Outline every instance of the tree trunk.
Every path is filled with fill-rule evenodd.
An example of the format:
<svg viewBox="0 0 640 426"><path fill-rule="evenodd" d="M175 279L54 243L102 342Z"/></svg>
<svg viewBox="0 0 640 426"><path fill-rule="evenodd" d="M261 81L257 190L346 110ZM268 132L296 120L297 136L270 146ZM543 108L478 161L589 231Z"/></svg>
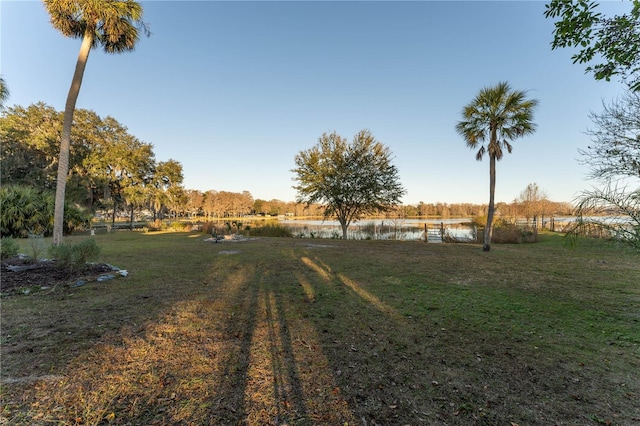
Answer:
<svg viewBox="0 0 640 426"><path fill-rule="evenodd" d="M492 237L494 212L495 208L494 203L495 193L496 171L496 160L495 155L490 154L490 196L488 209L487 216L487 222L484 234L483 251L490 251L491 239Z"/></svg>
<svg viewBox="0 0 640 426"><path fill-rule="evenodd" d="M65 195L67 178L69 167L70 143L71 130L73 121L73 116L77 99L82 82L84 72L90 51L93 39L93 32L88 28L84 36L79 53L73 77L66 101L61 139L57 176L55 202L53 236L53 245L57 246L62 243L63 233L64 209Z"/></svg>
<svg viewBox="0 0 640 426"><path fill-rule="evenodd" d="M339 221L342 229L343 237L341 237L345 240L347 240L347 236L348 224L345 219L340 219Z"/></svg>
<svg viewBox="0 0 640 426"><path fill-rule="evenodd" d="M131 203L130 214L130 230L133 231L134 227L134 205L135 204Z"/></svg>

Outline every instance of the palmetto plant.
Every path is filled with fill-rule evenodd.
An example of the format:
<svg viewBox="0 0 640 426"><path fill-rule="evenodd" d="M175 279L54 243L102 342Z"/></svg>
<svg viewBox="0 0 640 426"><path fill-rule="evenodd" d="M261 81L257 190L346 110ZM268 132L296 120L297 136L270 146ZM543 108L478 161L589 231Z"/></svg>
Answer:
<svg viewBox="0 0 640 426"><path fill-rule="evenodd" d="M494 204L496 175L496 161L502 158L505 150L511 154L512 149L511 140L531 134L536 130L533 121L533 113L539 101L532 99L526 99L526 91L513 91L507 82L501 82L493 87L486 87L481 90L472 102L465 106L462 113L463 118L456 126L456 130L465 140L469 148L477 149L476 158L479 162L488 153L490 164L490 196L484 238L483 251L489 251L492 233L492 225L495 208Z"/></svg>
<svg viewBox="0 0 640 426"><path fill-rule="evenodd" d="M3 236L25 237L31 234L43 234L50 230L51 210L51 204L53 204L53 196L50 194L45 194L40 191L33 188L13 186L3 186L0 190L0 201L1 205L0 214L0 231Z"/></svg>
<svg viewBox="0 0 640 426"><path fill-rule="evenodd" d="M54 197L52 192L39 190L31 187L12 185L5 185L0 188L0 234L4 237L8 236L15 237L26 237L32 235L51 235L53 226ZM65 209L64 226L67 230L72 230L77 227L86 224L89 219L88 213L72 205L67 205Z"/></svg>
<svg viewBox="0 0 640 426"><path fill-rule="evenodd" d="M139 38L139 30L149 33L142 19L142 7L134 0L42 0L50 16L52 25L65 36L82 39L81 45L70 89L66 101L60 149L56 189L53 240L54 246L62 243L65 190L69 165L70 138L74 111L90 50L100 45L106 53L119 53L133 50Z"/></svg>

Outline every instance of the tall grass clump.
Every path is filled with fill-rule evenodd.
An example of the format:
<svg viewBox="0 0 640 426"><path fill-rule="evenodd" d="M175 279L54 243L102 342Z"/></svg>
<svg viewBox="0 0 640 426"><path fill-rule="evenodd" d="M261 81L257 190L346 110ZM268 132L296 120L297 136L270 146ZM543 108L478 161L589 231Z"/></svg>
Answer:
<svg viewBox="0 0 640 426"><path fill-rule="evenodd" d="M376 234L376 226L375 222L369 222L362 224L360 227L360 232L366 236L365 239L370 239L375 238Z"/></svg>
<svg viewBox="0 0 640 426"><path fill-rule="evenodd" d="M251 228L250 232L252 236L273 237L281 237L292 238L293 234L290 228L283 226L279 224L270 223L266 223L258 227Z"/></svg>

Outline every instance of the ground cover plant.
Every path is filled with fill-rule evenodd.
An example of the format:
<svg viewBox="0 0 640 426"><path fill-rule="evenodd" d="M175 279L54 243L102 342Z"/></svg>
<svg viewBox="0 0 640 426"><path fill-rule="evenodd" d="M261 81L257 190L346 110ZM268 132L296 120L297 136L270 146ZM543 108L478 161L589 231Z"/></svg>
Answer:
<svg viewBox="0 0 640 426"><path fill-rule="evenodd" d="M115 232L96 236L102 260L129 271L128 276L75 288L62 285L28 294L14 293L2 299L1 424L153 424L504 425L555 424L559 425L640 424L640 272L638 255L622 251L601 241L588 240L574 249L565 248L559 235L541 234L537 244L497 245L487 254L478 245L388 241L329 240L261 237L239 242L207 243L208 234Z"/></svg>

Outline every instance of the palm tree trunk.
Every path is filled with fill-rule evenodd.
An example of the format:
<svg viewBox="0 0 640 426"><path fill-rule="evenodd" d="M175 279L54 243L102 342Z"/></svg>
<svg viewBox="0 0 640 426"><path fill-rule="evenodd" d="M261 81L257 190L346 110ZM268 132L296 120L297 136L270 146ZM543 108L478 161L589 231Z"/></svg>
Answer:
<svg viewBox="0 0 640 426"><path fill-rule="evenodd" d="M483 251L490 251L491 240L492 236L494 212L495 208L494 203L495 194L496 172L496 160L495 155L490 154L490 196L488 209L487 216L487 223L485 229L484 236Z"/></svg>
<svg viewBox="0 0 640 426"><path fill-rule="evenodd" d="M57 176L54 214L53 245L57 246L62 243L64 214L64 208L66 185L69 166L70 142L71 131L76 102L82 82L84 72L93 40L93 34L88 28L84 36L79 53L70 89L66 100L61 140Z"/></svg>

